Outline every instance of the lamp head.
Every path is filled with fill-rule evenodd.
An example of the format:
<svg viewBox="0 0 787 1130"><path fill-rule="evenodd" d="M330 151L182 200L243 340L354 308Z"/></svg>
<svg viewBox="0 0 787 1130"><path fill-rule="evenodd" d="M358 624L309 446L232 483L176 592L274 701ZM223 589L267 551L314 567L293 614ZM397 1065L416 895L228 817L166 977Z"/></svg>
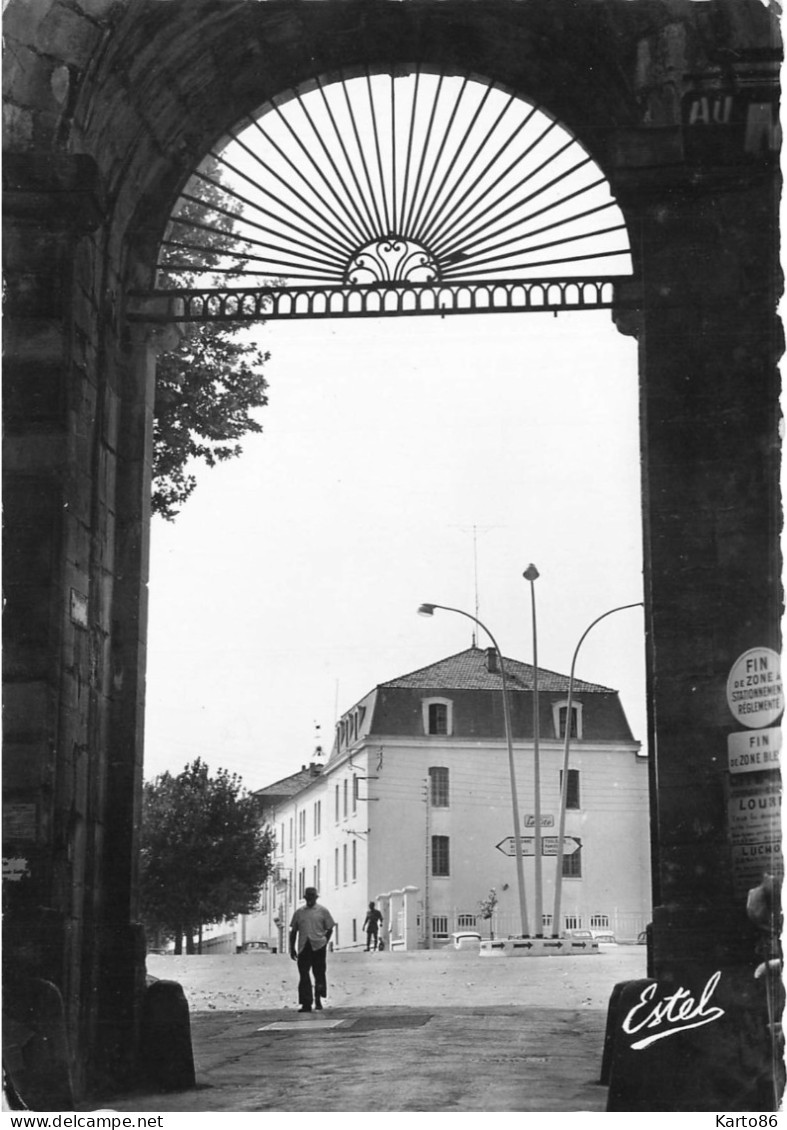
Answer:
<svg viewBox="0 0 787 1130"><path fill-rule="evenodd" d="M424 603L419 606L418 610L418 615L426 617L430 617L433 615L436 605L428 603Z"/></svg>
<svg viewBox="0 0 787 1130"><path fill-rule="evenodd" d="M523 577L530 582L534 582L540 575L534 564L530 563L523 574Z"/></svg>

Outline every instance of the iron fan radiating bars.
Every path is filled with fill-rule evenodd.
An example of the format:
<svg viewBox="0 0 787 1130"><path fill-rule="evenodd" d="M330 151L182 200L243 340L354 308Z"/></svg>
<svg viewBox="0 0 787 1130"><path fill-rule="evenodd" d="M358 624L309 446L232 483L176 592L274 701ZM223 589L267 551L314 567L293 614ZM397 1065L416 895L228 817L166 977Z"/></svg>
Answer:
<svg viewBox="0 0 787 1130"><path fill-rule="evenodd" d="M185 320L362 314L451 312L476 309L558 309L610 305L613 281L631 275L631 259L623 217L599 168L572 134L539 108L489 82L416 69L406 74L346 74L283 93L236 127L195 172L175 207L160 253L158 288L160 298L181 299L176 313Z"/></svg>

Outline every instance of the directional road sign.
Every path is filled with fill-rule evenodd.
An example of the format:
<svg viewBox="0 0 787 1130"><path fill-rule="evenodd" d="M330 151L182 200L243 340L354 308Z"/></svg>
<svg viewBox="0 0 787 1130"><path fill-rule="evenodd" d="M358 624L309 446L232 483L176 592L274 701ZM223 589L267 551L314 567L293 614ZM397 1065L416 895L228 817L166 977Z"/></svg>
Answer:
<svg viewBox="0 0 787 1130"><path fill-rule="evenodd" d="M542 856L556 856L559 838L555 836L546 836L541 838L541 846ZM516 844L515 837L509 835L494 846L503 853L510 856L516 856ZM572 836L565 836L563 843L563 855L573 855L581 846L581 841ZM522 856L535 856L535 837L521 837Z"/></svg>

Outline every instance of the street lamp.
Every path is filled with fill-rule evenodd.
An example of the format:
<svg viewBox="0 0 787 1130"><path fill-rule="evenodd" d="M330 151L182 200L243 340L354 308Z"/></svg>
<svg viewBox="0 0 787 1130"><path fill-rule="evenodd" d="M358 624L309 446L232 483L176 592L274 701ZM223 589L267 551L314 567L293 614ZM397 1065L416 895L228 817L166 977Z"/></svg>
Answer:
<svg viewBox="0 0 787 1130"><path fill-rule="evenodd" d="M505 730L508 753L513 819L517 877L522 935L527 937L529 933L527 915L520 821L516 782L511 721L507 682L503 657L497 642L489 629L476 617L460 609L431 603L423 603L418 610L419 615L431 617L436 609L440 609L461 615L471 620L487 634L495 650L501 674Z"/></svg>
<svg viewBox="0 0 787 1130"><path fill-rule="evenodd" d="M535 588L535 580L540 576L537 568L531 563L522 575L530 583L533 639L533 740L534 762L534 811L535 833L534 845L535 857L535 935L540 938L543 934L543 908L541 810L540 761L539 673L538 669Z"/></svg>
<svg viewBox="0 0 787 1130"><path fill-rule="evenodd" d="M575 666L580 647L593 627L606 617L614 613L634 607L643 607L643 601L616 607L605 612L592 621L579 639L574 652L570 670L566 713L559 823L557 843L554 909L552 924L553 937L558 935L561 909L563 852L568 780L570 742L572 723L573 690Z"/></svg>

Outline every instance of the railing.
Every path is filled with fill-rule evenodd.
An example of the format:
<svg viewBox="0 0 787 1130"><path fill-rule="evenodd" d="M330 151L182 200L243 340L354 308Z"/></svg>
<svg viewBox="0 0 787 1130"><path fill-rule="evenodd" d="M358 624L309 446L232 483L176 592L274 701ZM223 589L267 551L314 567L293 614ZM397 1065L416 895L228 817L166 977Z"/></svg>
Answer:
<svg viewBox="0 0 787 1130"><path fill-rule="evenodd" d="M212 289L179 289L132 293L129 297L128 316L131 321L155 323L184 322L255 322L268 320L431 315L506 312L554 312L636 306L637 302L628 287L626 296L616 293L619 284L631 283L631 276L612 276L604 278L547 278L472 282L327 286L295 286Z"/></svg>

